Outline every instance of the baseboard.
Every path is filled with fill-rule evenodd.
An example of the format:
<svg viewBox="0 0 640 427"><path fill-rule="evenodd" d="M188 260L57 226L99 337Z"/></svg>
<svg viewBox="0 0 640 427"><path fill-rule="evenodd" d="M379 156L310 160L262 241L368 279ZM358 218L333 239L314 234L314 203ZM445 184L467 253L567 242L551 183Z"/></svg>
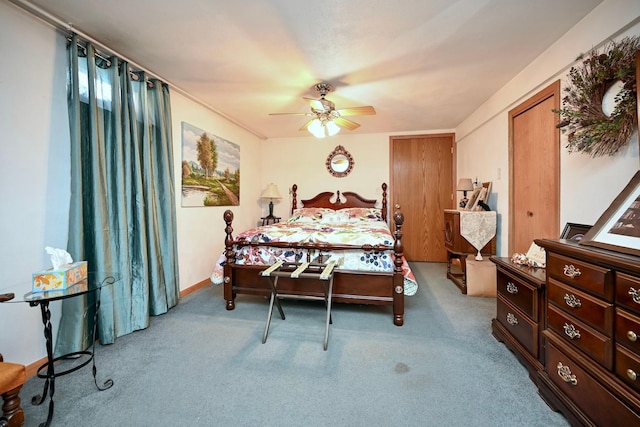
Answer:
<svg viewBox="0 0 640 427"><path fill-rule="evenodd" d="M181 298L204 287L209 285L213 282L208 278L180 291L180 296Z"/></svg>
<svg viewBox="0 0 640 427"><path fill-rule="evenodd" d="M47 358L45 355L45 357L30 364L25 366L26 376L28 378L30 378L36 375L38 371L38 369L46 363L47 363Z"/></svg>

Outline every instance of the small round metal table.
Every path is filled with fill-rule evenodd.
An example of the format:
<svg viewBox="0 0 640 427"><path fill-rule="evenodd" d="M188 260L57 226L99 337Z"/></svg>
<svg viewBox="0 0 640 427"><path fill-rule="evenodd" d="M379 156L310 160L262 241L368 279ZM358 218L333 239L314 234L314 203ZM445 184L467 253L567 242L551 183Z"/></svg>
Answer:
<svg viewBox="0 0 640 427"><path fill-rule="evenodd" d="M45 379L42 395L37 395L32 398L32 404L41 405L49 396L49 404L47 420L39 426L46 427L50 426L53 417L54 407L55 379L59 377L76 371L91 363L94 382L98 390L102 391L110 388L114 384L110 378L101 385L97 382L97 370L94 355L97 319L99 311L101 288L112 285L118 280L114 275L107 273L99 273L89 272L88 278L65 289L40 292L28 292L21 298L12 298L1 302L4 303L27 303L32 307L40 307L47 353L47 361L37 369L37 377ZM54 358L51 318L49 304L54 301L83 296L94 292L95 296L92 336L90 349L70 353ZM72 366L56 373L55 363L62 360L72 360L77 361Z"/></svg>

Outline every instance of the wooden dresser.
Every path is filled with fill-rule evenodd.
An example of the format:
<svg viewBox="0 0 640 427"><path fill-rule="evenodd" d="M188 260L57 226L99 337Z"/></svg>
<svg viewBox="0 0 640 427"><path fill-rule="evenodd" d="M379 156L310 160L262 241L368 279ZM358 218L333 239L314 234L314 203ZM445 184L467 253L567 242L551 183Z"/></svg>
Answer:
<svg viewBox="0 0 640 427"><path fill-rule="evenodd" d="M475 255L477 251L460 233L460 212L456 210L450 210L448 209L444 211L444 241L447 252L447 277L460 289L463 294L467 294L466 279L466 257L469 255ZM482 248L481 255L492 255L496 254L496 238L494 235L493 239ZM461 272L459 273L452 271L452 260L459 259Z"/></svg>
<svg viewBox="0 0 640 427"><path fill-rule="evenodd" d="M640 331L640 257L589 247L571 241L542 239L534 241L547 251L547 264L545 319L543 337L545 355L538 382L539 393L551 407L562 412L573 425L620 426L640 426Z"/></svg>
<svg viewBox="0 0 640 427"><path fill-rule="evenodd" d="M492 333L497 340L504 343L517 357L524 366L528 369L530 378L536 383L538 373L543 367L544 355L542 341L542 332L544 320L544 298L546 274L544 269L525 266L515 264L508 258L501 258L493 256L489 259L497 266L497 313L496 318L492 320Z"/></svg>

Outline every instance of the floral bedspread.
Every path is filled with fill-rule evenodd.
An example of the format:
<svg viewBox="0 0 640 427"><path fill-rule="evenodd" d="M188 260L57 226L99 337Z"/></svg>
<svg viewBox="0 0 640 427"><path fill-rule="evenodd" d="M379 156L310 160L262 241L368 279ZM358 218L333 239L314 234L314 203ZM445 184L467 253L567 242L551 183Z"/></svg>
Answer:
<svg viewBox="0 0 640 427"><path fill-rule="evenodd" d="M353 249L327 250L286 248L262 246L243 246L236 249L236 263L248 265L270 265L277 261L292 262L306 262L308 253L312 262L321 259L323 263L336 262L336 269L377 272L392 272L394 268L394 260L393 249L394 239L387 224L381 217L378 209L353 208L336 211L328 209L305 208L297 210L291 218L285 222L258 227L243 232L235 236L235 240L247 240L253 243L282 242L292 243L337 244L354 247ZM417 290L417 283L407 261L403 257L404 290L405 295L414 295ZM221 285L223 276L223 266L226 260L223 252L216 262L211 278L213 283ZM355 247L364 245L387 245L390 250L366 251Z"/></svg>

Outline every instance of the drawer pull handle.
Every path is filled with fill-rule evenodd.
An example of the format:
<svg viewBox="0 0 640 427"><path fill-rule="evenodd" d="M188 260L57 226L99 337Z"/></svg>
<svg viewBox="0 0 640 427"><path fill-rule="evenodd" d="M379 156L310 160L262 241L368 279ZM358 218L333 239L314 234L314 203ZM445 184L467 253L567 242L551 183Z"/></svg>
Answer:
<svg viewBox="0 0 640 427"><path fill-rule="evenodd" d="M571 373L571 371L569 367L564 365L560 362L558 362L557 368L557 372L563 381L575 386L578 382L576 376Z"/></svg>
<svg viewBox="0 0 640 427"><path fill-rule="evenodd" d="M506 289L509 293L514 294L512 295L518 294L518 286L511 282L507 282Z"/></svg>
<svg viewBox="0 0 640 427"><path fill-rule="evenodd" d="M626 333L628 339L633 342L636 342L637 338L637 334L633 331L628 331L627 334Z"/></svg>
<svg viewBox="0 0 640 427"><path fill-rule="evenodd" d="M572 308L577 308L581 307L581 301L574 295L565 294L564 299L567 305Z"/></svg>
<svg viewBox="0 0 640 427"><path fill-rule="evenodd" d="M627 369L626 372L629 379L636 382L637 376L636 372L631 369Z"/></svg>
<svg viewBox="0 0 640 427"><path fill-rule="evenodd" d="M581 275L581 270L573 265L566 265L565 264L563 273L568 277L572 279L573 279Z"/></svg>
<svg viewBox="0 0 640 427"><path fill-rule="evenodd" d="M518 321L514 314L510 313L508 313L506 317L506 321L511 325L514 326L518 325Z"/></svg>
<svg viewBox="0 0 640 427"><path fill-rule="evenodd" d="M631 296L634 303L640 304L640 292L634 288L632 287L629 288L628 294Z"/></svg>
<svg viewBox="0 0 640 427"><path fill-rule="evenodd" d="M581 338L580 331L576 329L574 325L567 323L565 323L564 327L564 331L567 336L571 339L577 339Z"/></svg>

